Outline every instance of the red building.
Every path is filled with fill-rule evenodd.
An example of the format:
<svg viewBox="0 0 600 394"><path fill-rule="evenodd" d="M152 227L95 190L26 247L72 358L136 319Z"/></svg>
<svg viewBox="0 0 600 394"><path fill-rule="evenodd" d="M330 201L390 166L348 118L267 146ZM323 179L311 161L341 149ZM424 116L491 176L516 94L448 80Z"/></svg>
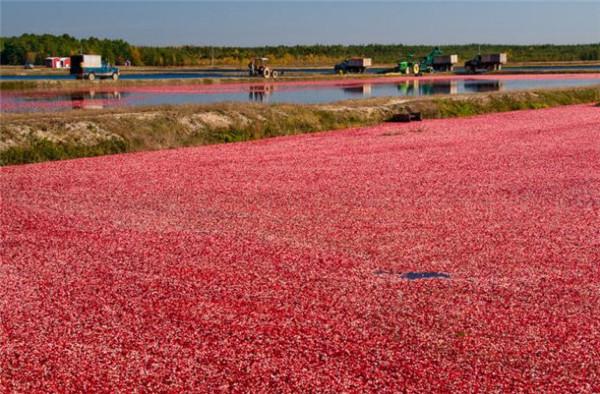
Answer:
<svg viewBox="0 0 600 394"><path fill-rule="evenodd" d="M58 68L56 69L65 68L70 68L70 58L68 57L47 57L45 60L45 65L50 68Z"/></svg>

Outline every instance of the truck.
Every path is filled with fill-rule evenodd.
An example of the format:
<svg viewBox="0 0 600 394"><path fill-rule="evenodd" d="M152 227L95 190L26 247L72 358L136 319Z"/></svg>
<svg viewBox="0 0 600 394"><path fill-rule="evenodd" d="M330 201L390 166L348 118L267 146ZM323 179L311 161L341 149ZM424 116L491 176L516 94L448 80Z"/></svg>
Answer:
<svg viewBox="0 0 600 394"><path fill-rule="evenodd" d="M481 71L492 71L501 70L502 66L507 63L507 53L497 53L495 54L488 54L484 55L480 54L477 55L473 58L467 61L464 66L467 72L475 73Z"/></svg>
<svg viewBox="0 0 600 394"><path fill-rule="evenodd" d="M355 57L346 59L339 63L334 66L334 70L336 74L357 73L364 73L372 64L372 58L363 58Z"/></svg>
<svg viewBox="0 0 600 394"><path fill-rule="evenodd" d="M458 62L458 54L452 54L450 55L438 55L433 58L433 66L434 70L439 71L453 71L455 66Z"/></svg>
<svg viewBox="0 0 600 394"><path fill-rule="evenodd" d="M75 55L70 57L71 63L70 74L75 76L79 79L87 79L91 81L95 80L97 78L109 78L116 80L120 77L120 72L119 68L113 66L102 62L102 57L98 55L81 54L83 55Z"/></svg>
<svg viewBox="0 0 600 394"><path fill-rule="evenodd" d="M419 60L414 60L414 54L409 54L407 59L399 62L396 71L405 74L409 74L420 75L424 72L445 71L452 71L458 62L458 55L454 54L448 55L443 55L442 51L436 47L427 55Z"/></svg>

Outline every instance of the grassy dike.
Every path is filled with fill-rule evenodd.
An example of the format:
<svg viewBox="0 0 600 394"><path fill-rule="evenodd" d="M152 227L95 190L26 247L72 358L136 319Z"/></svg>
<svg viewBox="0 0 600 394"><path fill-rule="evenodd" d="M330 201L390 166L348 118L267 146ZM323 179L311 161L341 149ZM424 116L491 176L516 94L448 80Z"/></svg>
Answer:
<svg viewBox="0 0 600 394"><path fill-rule="evenodd" d="M329 105L251 104L238 103L205 105L166 106L94 111L68 111L59 113L3 114L0 118L0 165L21 164L119 153L144 151L252 140L358 126L372 125L391 119L394 114L407 111L419 111L427 119L467 116L504 111L545 108L563 105L598 102L600 98L600 86L586 88L568 89L555 89L502 93L493 93L413 99L397 98L381 98L341 102Z"/></svg>

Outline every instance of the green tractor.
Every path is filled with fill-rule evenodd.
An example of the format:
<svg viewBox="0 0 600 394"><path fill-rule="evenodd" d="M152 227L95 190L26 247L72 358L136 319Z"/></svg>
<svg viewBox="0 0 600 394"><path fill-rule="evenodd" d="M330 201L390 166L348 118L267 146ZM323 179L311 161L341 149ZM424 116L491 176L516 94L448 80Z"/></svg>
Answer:
<svg viewBox="0 0 600 394"><path fill-rule="evenodd" d="M408 59L403 61L398 62L398 71L403 74L408 74L421 75L421 70L420 63L414 61L414 53L413 55L412 53L408 55Z"/></svg>
<svg viewBox="0 0 600 394"><path fill-rule="evenodd" d="M414 61L414 54L409 54L407 60L401 61L398 64L398 71L403 74L413 74L417 76L422 75L423 72L431 73L436 69L435 64L435 59L442 55L442 51L436 47L425 57L418 61Z"/></svg>

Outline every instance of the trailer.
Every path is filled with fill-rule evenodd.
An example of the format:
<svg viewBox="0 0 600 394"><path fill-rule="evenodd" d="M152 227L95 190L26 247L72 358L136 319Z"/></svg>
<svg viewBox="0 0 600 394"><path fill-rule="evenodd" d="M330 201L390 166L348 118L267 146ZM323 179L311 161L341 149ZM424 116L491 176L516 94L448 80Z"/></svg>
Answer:
<svg viewBox="0 0 600 394"><path fill-rule="evenodd" d="M116 80L120 77L120 72L119 68L103 63L100 55L79 55L71 56L71 65L70 74L75 76L79 79L87 79L91 81L97 78L109 78Z"/></svg>
<svg viewBox="0 0 600 394"><path fill-rule="evenodd" d="M360 58L356 57L354 58L349 58L335 65L334 68L335 73L341 74L352 73L364 73L368 68L372 66L372 58Z"/></svg>
<svg viewBox="0 0 600 394"><path fill-rule="evenodd" d="M507 53L497 53L495 54L489 54L483 55L479 54L474 57L466 62L464 66L466 71L469 72L474 73L482 71L494 71L501 70L502 66L507 63Z"/></svg>

